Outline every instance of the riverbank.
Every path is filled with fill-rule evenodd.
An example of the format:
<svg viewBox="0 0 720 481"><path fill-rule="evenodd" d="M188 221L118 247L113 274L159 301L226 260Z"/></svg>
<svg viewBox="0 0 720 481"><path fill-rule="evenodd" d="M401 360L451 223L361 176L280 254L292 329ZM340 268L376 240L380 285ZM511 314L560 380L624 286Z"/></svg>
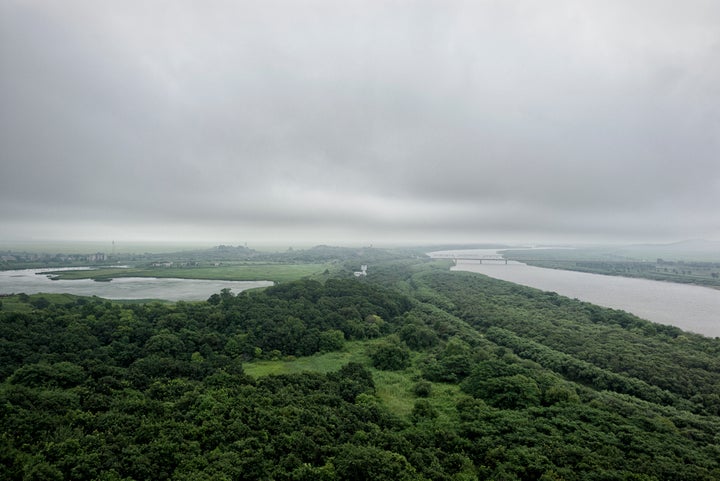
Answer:
<svg viewBox="0 0 720 481"><path fill-rule="evenodd" d="M648 320L662 324L672 325L682 329L712 337L720 337L720 291L705 287L635 278L612 276L556 269L549 269L521 264L481 264L470 261L459 261L451 270L480 273L495 278L556 293L570 298L574 298L602 306L626 311Z"/></svg>
<svg viewBox="0 0 720 481"><path fill-rule="evenodd" d="M567 269L538 267L514 260L502 262L471 260L481 258L491 258L502 254L509 259L518 258L505 249L466 249L429 252L429 257L442 258L456 258L456 264L451 270L480 273L494 278L563 295L602 306L629 312L649 321L673 326L710 337L720 337L720 290L709 287L633 277L576 271ZM524 258L546 256L563 256L567 259L580 255L573 249L531 249L511 251L512 253L523 252Z"/></svg>
<svg viewBox="0 0 720 481"><path fill-rule="evenodd" d="M655 251L630 251L595 248L571 249L518 249L497 251L506 258L537 267L583 272L606 275L648 279L652 280L710 287L720 290L720 252L714 255L706 254L702 257L695 257L686 251L669 258L656 256L670 254L669 252Z"/></svg>
<svg viewBox="0 0 720 481"><path fill-rule="evenodd" d="M603 275L653 280L657 281L700 286L716 289L720 289L720 279L700 275L680 274L658 270L654 263L643 265L638 262L616 262L610 263L603 261L570 261L561 263L550 261L529 260L525 261L510 256L507 258L533 266L542 268L582 272Z"/></svg>

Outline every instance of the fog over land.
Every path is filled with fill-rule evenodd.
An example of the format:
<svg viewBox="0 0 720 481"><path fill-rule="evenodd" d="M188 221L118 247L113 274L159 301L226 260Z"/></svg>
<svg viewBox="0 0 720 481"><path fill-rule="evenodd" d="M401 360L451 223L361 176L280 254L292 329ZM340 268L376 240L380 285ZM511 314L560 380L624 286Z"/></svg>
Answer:
<svg viewBox="0 0 720 481"><path fill-rule="evenodd" d="M712 0L598 1L237 1L4 1L0 12L0 240L97 239L256 242L289 239L312 242L502 241L637 242L720 237L720 2Z"/></svg>

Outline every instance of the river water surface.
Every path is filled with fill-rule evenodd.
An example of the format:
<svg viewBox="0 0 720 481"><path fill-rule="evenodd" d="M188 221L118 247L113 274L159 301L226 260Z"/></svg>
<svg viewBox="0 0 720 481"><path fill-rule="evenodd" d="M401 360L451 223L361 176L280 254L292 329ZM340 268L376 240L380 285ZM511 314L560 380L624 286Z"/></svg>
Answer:
<svg viewBox="0 0 720 481"><path fill-rule="evenodd" d="M519 284L557 293L564 296L611 308L620 309L657 323L674 325L682 329L712 337L720 337L720 290L706 287L636 278L631 278L536 267L512 261L507 264L489 261L459 261L451 270L475 272ZM497 251L493 249L475 249L458 251L442 251L430 253L432 257L453 254L459 257L463 255L472 256L497 255Z"/></svg>
<svg viewBox="0 0 720 481"><path fill-rule="evenodd" d="M51 293L67 293L84 296L97 296L108 299L160 299L172 301L189 301L204 300L225 288L231 289L234 294L244 290L274 285L269 281L229 281L165 278L152 278L136 277L116 278L109 282L98 282L90 279L68 280L51 280L44 272L64 270L53 268L51 269L35 269L0 271L0 294L22 293L33 294L42 292Z"/></svg>

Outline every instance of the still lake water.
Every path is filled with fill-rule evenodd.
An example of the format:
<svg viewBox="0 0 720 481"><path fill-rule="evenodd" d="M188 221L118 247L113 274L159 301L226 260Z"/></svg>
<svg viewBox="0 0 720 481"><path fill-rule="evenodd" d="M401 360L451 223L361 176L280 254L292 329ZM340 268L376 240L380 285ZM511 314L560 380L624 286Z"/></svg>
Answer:
<svg viewBox="0 0 720 481"><path fill-rule="evenodd" d="M204 300L225 288L229 288L235 294L248 289L271 286L274 282L268 281L226 281L168 278L146 278L138 277L116 278L109 282L97 282L90 279L74 280L50 280L44 272L63 270L54 268L52 269L35 269L0 271L0 294L22 293L31 294L42 292L51 293L67 293L84 296L97 296L108 299L160 299L172 301L193 301Z"/></svg>
<svg viewBox="0 0 720 481"><path fill-rule="evenodd" d="M508 264L472 261L460 261L451 270L475 272L499 279L547 291L552 291L564 296L611 308L620 309L657 323L673 325L685 330L713 337L720 337L720 290L699 286L649 280L645 279L603 275L536 267L511 261ZM458 251L442 251L429 253L430 256L448 254L477 256L494 255L498 252L493 249L475 249Z"/></svg>

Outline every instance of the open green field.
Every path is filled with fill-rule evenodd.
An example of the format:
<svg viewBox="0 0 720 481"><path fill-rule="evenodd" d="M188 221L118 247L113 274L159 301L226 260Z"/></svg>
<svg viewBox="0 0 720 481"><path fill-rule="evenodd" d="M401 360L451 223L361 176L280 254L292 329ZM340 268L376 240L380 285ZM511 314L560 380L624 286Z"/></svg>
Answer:
<svg viewBox="0 0 720 481"><path fill-rule="evenodd" d="M335 371L341 366L349 362L356 362L367 365L370 361L365 353L368 343L361 341L353 342L346 342L342 351L336 351L304 357L290 357L279 360L260 360L243 364L243 368L246 373L254 377L258 377L275 374L289 374L308 371L325 373Z"/></svg>
<svg viewBox="0 0 720 481"><path fill-rule="evenodd" d="M415 402L418 398L411 389L422 376L416 366L421 353L413 352L413 362L411 367L401 371L380 370L373 367L367 353L377 341L354 341L345 343L343 350L296 358L292 357L276 360L261 360L242 364L244 371L254 378L270 375L294 374L306 371L325 373L336 371L347 362L356 362L362 364L372 373L376 388L376 395L391 412L402 417L410 416ZM460 390L458 384L430 383L432 387L432 394L428 399L439 415L439 420L446 420L456 416L455 406Z"/></svg>
<svg viewBox="0 0 720 481"><path fill-rule="evenodd" d="M90 270L70 271L57 271L53 273L59 279L69 280L74 279L94 279L100 281L123 277L147 277L242 281L267 280L275 282L287 282L322 273L331 266L324 264L269 264L248 263L248 264L211 267L183 267L121 268L103 268Z"/></svg>

